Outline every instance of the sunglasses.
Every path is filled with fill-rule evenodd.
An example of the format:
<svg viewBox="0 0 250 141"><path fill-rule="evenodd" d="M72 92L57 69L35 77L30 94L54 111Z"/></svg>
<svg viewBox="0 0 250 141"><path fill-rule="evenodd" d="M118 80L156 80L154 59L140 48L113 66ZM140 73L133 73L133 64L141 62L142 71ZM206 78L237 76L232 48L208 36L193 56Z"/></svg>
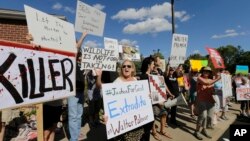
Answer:
<svg viewBox="0 0 250 141"><path fill-rule="evenodd" d="M122 68L127 68L125 67L130 68L133 66L129 65L123 65Z"/></svg>

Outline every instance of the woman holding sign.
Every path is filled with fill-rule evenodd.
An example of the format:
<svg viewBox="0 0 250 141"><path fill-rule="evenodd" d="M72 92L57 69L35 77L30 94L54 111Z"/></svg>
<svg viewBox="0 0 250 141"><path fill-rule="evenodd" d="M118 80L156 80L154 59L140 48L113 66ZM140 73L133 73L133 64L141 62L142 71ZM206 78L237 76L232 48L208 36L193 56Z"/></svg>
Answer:
<svg viewBox="0 0 250 141"><path fill-rule="evenodd" d="M119 76L114 82L114 83L121 82L137 81L136 77L135 79L136 71L135 66L133 62L129 60L125 60L122 64L119 71ZM139 128L134 129L116 137L110 140L115 141L129 141L133 140L136 141L140 141L144 133L144 129L141 127L137 127ZM96 82L97 87L101 88L101 83L102 85L101 78L101 74L102 72L98 70L95 70L98 77L97 78L97 84ZM107 122L108 118L106 117L104 117L104 122Z"/></svg>
<svg viewBox="0 0 250 141"><path fill-rule="evenodd" d="M203 128L201 132L202 134L208 138L212 138L207 132L206 127L207 119L211 123L214 111L214 108L215 102L213 98L214 90L214 83L221 79L220 75L217 75L215 79L212 79L212 71L210 67L204 67L202 71L201 72L201 76L198 77L197 82L197 103L198 117L196 127L196 132L195 130L194 135L197 139L201 140L203 139L201 135L200 134L200 130L201 126Z"/></svg>
<svg viewBox="0 0 250 141"><path fill-rule="evenodd" d="M160 118L160 134L169 138L173 138L164 130L166 124L167 112L163 105L159 104L154 104L153 107L153 111L155 116ZM153 71L155 67L155 59L151 56L145 58L142 63L141 70L142 74L140 75L140 79L143 80L148 80L149 75L152 74ZM149 140L150 132L151 128L152 129L152 133L153 137L157 140L161 140L158 133L157 133L155 125L154 127L154 122L150 123L149 123L145 125L144 126L144 132L145 132L143 137L145 140ZM173 96L170 91L169 92L167 85L166 87L167 93L171 96L169 97L173 97ZM155 73L156 75L160 75L159 73Z"/></svg>

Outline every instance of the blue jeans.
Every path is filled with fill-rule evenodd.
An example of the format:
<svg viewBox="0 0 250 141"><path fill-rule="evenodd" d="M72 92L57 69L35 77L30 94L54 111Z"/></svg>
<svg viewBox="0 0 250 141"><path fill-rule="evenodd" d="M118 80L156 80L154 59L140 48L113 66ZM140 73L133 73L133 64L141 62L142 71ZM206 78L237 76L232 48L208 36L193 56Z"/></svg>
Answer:
<svg viewBox="0 0 250 141"><path fill-rule="evenodd" d="M78 141L78 136L80 135L81 125L83 110L83 105L82 103L78 103L79 100L80 99L74 96L71 97L68 97L68 121L70 137L70 141Z"/></svg>

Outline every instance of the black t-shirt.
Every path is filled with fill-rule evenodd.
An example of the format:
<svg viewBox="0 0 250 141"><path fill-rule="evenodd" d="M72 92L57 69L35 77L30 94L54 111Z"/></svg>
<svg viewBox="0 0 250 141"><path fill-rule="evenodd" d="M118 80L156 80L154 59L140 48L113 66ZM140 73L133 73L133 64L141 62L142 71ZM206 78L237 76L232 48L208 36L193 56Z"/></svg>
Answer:
<svg viewBox="0 0 250 141"><path fill-rule="evenodd" d="M165 82L167 86L170 91L175 97L179 96L179 88L178 84L177 77L173 75L174 76L171 76L165 77Z"/></svg>
<svg viewBox="0 0 250 141"><path fill-rule="evenodd" d="M82 91L83 93L84 89L84 74L83 76L84 70L80 70L80 66L77 62L76 64L77 65L76 68L76 90L77 92L81 92Z"/></svg>

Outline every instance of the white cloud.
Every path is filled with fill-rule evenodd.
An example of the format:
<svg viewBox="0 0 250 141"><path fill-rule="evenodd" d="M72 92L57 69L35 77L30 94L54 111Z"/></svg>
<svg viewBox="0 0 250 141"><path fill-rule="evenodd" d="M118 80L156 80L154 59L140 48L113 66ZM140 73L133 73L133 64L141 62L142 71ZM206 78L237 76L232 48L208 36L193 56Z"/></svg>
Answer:
<svg viewBox="0 0 250 141"><path fill-rule="evenodd" d="M98 9L102 11L105 7L105 6L98 3L99 4L94 4L93 7L96 7L94 8Z"/></svg>
<svg viewBox="0 0 250 141"><path fill-rule="evenodd" d="M59 2L55 3L52 7L52 9L57 10L61 10L62 9L66 12L68 12L72 14L76 13L75 12L75 9L71 7L65 6L64 6L60 3Z"/></svg>
<svg viewBox="0 0 250 141"><path fill-rule="evenodd" d="M229 29L224 32L226 33L233 33L237 32L233 29Z"/></svg>
<svg viewBox="0 0 250 141"><path fill-rule="evenodd" d="M199 50L195 50L194 49L193 54L200 54L200 51Z"/></svg>
<svg viewBox="0 0 250 141"><path fill-rule="evenodd" d="M156 33L164 31L170 31L172 28L171 23L169 23L166 19L160 18L153 18L155 19L150 19L133 24L129 24L123 28L123 32L125 33L132 34L139 34L152 33Z"/></svg>
<svg viewBox="0 0 250 141"><path fill-rule="evenodd" d="M244 32L238 32L234 29L228 29L226 30L225 30L224 34L220 34L218 35L216 34L211 37L213 39L217 39L231 37L242 36L247 34Z"/></svg>
<svg viewBox="0 0 250 141"><path fill-rule="evenodd" d="M131 8L127 8L129 9L119 11L118 13L111 17L112 19L121 20L119 21L128 20L144 20L150 18L166 18L164 17L170 18L171 16L171 4L167 2L164 3L160 5L158 4L151 6L153 7L143 7L139 9ZM190 19L192 17L185 12L187 11L175 11L175 17L181 21L186 21Z"/></svg>
<svg viewBox="0 0 250 141"><path fill-rule="evenodd" d="M64 8L65 13L66 12L68 12L74 14L75 12L74 8L73 8L66 6Z"/></svg>
<svg viewBox="0 0 250 141"><path fill-rule="evenodd" d="M123 39L119 41L119 44L124 45L136 46L137 45L137 41L133 41L128 39Z"/></svg>
<svg viewBox="0 0 250 141"><path fill-rule="evenodd" d="M58 2L52 6L52 9L57 10L59 10L64 6L60 3Z"/></svg>
<svg viewBox="0 0 250 141"><path fill-rule="evenodd" d="M96 42L98 41L93 41L89 40L85 42L84 45L84 46L91 47L99 48L103 45L101 44Z"/></svg>

